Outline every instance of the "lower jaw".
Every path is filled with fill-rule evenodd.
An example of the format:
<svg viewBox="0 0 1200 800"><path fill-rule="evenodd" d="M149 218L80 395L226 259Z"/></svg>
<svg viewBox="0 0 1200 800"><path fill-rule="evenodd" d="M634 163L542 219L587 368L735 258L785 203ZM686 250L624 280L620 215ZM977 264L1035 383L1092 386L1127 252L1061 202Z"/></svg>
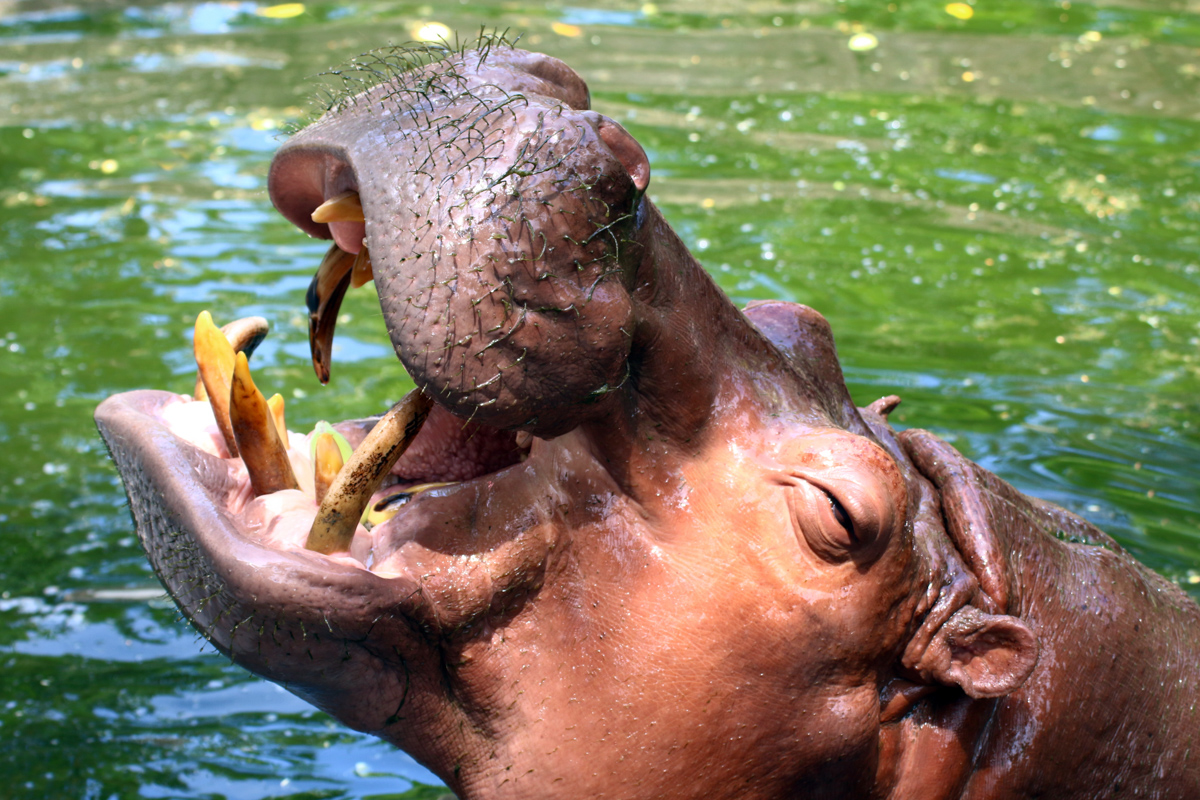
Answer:
<svg viewBox="0 0 1200 800"><path fill-rule="evenodd" d="M428 516L421 510L437 508L435 516L444 517L446 500L462 491L472 495L475 483L494 482L500 472L527 459L529 449L518 448L512 433L469 424L438 406L408 451L373 494L347 548L323 555L339 563L372 571L382 577L394 577L408 573L403 560L396 555L422 532L423 526L415 520ZM227 494L223 510L238 532L250 540L279 551L306 552L306 541L319 510L311 476L296 490L284 490L255 496L243 458L230 456L221 446L216 424L208 405L182 396L178 402L166 405L160 419L173 435L223 460L235 487ZM288 456L297 475L312 469L309 446L312 435L288 431ZM352 444L358 444L369 428L370 420L342 422L335 426Z"/></svg>

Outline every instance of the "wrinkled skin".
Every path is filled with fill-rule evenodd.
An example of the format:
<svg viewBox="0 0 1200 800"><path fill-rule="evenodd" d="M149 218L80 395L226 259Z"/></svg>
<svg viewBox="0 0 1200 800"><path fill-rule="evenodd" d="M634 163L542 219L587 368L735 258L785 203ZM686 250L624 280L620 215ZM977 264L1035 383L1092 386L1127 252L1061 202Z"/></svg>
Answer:
<svg viewBox="0 0 1200 800"><path fill-rule="evenodd" d="M397 470L436 478L438 453L458 447L464 419L504 451L517 431L533 434L528 453L477 466L468 480L418 496L362 544L371 554L325 556L257 537L229 508L245 474L173 433L163 410L179 400L163 392L139 392L112 398L97 410L98 422L124 478L138 530L154 567L185 615L219 650L353 726L393 742L439 774L463 798L1063 798L1200 796L1197 696L1200 611L1178 589L1135 562L1112 539L1060 508L1024 496L925 431L893 432L886 419L894 397L857 410L844 386L829 327L812 309L774 301L739 311L718 290L644 195L651 171L645 153L619 125L589 110L586 85L563 64L547 57L494 46L484 62L475 50L394 78L332 112L285 144L271 168L270 189L277 207L304 230L355 251L366 236L386 324L400 359L443 416ZM316 224L307 217L319 203L346 190L359 191L366 221Z"/></svg>

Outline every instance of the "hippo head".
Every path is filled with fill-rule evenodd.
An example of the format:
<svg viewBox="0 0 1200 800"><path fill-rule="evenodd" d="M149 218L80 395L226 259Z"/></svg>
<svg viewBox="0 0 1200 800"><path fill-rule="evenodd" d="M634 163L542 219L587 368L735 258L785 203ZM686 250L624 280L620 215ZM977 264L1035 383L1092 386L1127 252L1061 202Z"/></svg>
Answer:
<svg viewBox="0 0 1200 800"><path fill-rule="evenodd" d="M400 54L373 83L285 143L270 169L270 196L283 215L373 276L395 352L434 408L387 480L397 486L443 484L411 495L393 516L326 554L303 547L318 506L305 490L249 495L247 471L216 438L185 429L190 421L213 431L210 407L169 393L137 392L106 400L96 416L127 487L140 536L157 572L187 618L222 652L353 726L397 744L441 776L462 797L707 797L848 796L895 784L899 724L918 702L960 716L1020 686L1036 663L1037 640L1013 615L1003 561L983 534L946 524L939 492L885 421L895 397L856 409L845 387L827 322L807 307L773 301L738 311L699 266L645 195L651 171L645 152L619 124L588 109L587 85L560 61L498 44L434 59ZM351 276L347 267L313 281L314 359L327 370L330 318ZM373 423L340 426L352 443Z"/></svg>

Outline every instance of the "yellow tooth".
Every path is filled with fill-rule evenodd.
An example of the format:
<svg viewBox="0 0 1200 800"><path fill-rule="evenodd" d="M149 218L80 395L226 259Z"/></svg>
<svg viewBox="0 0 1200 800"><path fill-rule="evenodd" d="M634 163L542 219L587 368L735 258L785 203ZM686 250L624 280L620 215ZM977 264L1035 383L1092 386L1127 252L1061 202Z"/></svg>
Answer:
<svg viewBox="0 0 1200 800"><path fill-rule="evenodd" d="M201 380L206 390L218 427L221 432L231 456L236 457L239 453L230 420L229 404L230 390L236 357L233 348L226 337L215 325L208 311L202 311L197 318L194 335L194 353Z"/></svg>
<svg viewBox="0 0 1200 800"><path fill-rule="evenodd" d="M369 530L385 522L396 514L402 506L406 504L412 495L407 489L399 489L382 498L376 503L368 505L364 511L360 522Z"/></svg>
<svg viewBox="0 0 1200 800"><path fill-rule="evenodd" d="M310 313L309 337L314 369L320 382L325 385L329 381L332 343L337 316L343 297L349 287L355 256L347 253L334 244L328 250L311 283L305 300Z"/></svg>
<svg viewBox="0 0 1200 800"><path fill-rule="evenodd" d="M395 490L375 503L368 506L361 519L362 524L369 529L379 525L395 516L404 505L416 494L436 488L453 485L449 482L435 482L400 488Z"/></svg>
<svg viewBox="0 0 1200 800"><path fill-rule="evenodd" d="M248 361L244 353L238 353L232 379L229 405L232 428L255 495L259 496L287 489L299 488L284 446L277 432L273 416L267 402L254 383L249 370Z"/></svg>
<svg viewBox="0 0 1200 800"><path fill-rule="evenodd" d="M341 451L333 435L327 433L323 433L318 436L315 447L314 476L315 497L318 504L322 504L343 466L343 461Z"/></svg>
<svg viewBox="0 0 1200 800"><path fill-rule="evenodd" d="M359 194L354 191L348 191L324 202L312 212L311 217L313 221L319 223L342 222L364 222L365 220Z"/></svg>
<svg viewBox="0 0 1200 800"><path fill-rule="evenodd" d="M371 497L403 453L416 437L432 406L432 402L418 389L411 392L385 414L367 435L340 472L320 506L305 544L308 549L327 554L348 550L356 528Z"/></svg>
<svg viewBox="0 0 1200 800"><path fill-rule="evenodd" d="M229 342L235 352L245 352L249 358L266 336L269 330L269 323L262 317L255 316L238 319L221 327L221 331ZM197 375L193 396L195 400L207 400L208 396L201 377Z"/></svg>
<svg viewBox="0 0 1200 800"><path fill-rule="evenodd" d="M277 393L267 400L267 402L276 430L285 449L290 447L285 420L285 407L284 398Z"/></svg>
<svg viewBox="0 0 1200 800"><path fill-rule="evenodd" d="M373 269L368 249L364 241L362 248L357 255L354 261L352 271L351 288L358 288L374 280Z"/></svg>

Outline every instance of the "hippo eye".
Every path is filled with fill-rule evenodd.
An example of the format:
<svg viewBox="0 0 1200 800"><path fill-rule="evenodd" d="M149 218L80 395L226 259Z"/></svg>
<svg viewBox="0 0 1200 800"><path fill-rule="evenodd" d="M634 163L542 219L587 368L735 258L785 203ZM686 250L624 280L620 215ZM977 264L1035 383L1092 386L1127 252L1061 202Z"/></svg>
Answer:
<svg viewBox="0 0 1200 800"><path fill-rule="evenodd" d="M814 482L802 478L790 485L792 489L787 495L795 529L815 554L833 563L843 561L873 539L871 514L863 515L857 497L849 487L842 487L836 492Z"/></svg>
<svg viewBox="0 0 1200 800"><path fill-rule="evenodd" d="M825 494L830 504L835 519L844 529L850 536L852 540L856 538L853 521L849 514L843 506L834 495L826 491Z"/></svg>

